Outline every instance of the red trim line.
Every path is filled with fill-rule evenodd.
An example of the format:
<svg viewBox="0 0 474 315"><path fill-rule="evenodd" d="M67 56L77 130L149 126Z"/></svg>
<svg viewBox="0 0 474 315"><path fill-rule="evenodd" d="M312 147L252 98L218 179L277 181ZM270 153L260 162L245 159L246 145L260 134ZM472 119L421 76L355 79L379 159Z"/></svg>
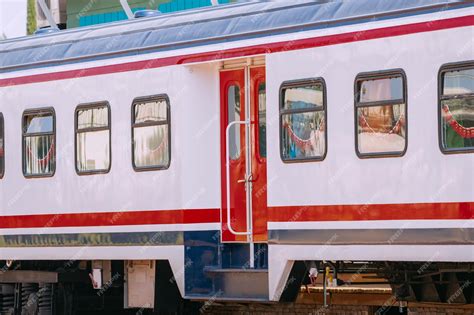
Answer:
<svg viewBox="0 0 474 315"><path fill-rule="evenodd" d="M347 43L381 38L398 36L474 25L474 15L431 21L353 32L297 40L263 44L245 47L201 53L177 56L126 63L74 70L25 76L3 79L0 80L0 87L10 86L67 79L131 71L161 67L173 65L216 60L239 57L295 50Z"/></svg>
<svg viewBox="0 0 474 315"><path fill-rule="evenodd" d="M387 204L356 205L320 206L295 206L269 207L268 222L295 222L318 221L349 221L372 220L444 220L448 220L459 219L463 220L474 219L474 202L464 202L460 203L431 203Z"/></svg>
<svg viewBox="0 0 474 315"><path fill-rule="evenodd" d="M348 221L371 220L425 220L442 219L449 220L456 219L465 220L474 219L474 202L464 202L460 203L428 203L394 204L350 205L302 206L268 207L268 222L295 222L318 221ZM167 210L137 211L90 213L62 214L25 215L9 216L0 216L0 228L39 228L101 226L164 224L220 223L220 209L211 209Z"/></svg>
<svg viewBox="0 0 474 315"><path fill-rule="evenodd" d="M220 223L220 213L219 209L191 209L189 210L164 210L142 211L111 212L97 213L56 214L28 215L6 216L0 216L0 228L41 228L64 227L105 226L132 225L161 224L180 224L203 223Z"/></svg>

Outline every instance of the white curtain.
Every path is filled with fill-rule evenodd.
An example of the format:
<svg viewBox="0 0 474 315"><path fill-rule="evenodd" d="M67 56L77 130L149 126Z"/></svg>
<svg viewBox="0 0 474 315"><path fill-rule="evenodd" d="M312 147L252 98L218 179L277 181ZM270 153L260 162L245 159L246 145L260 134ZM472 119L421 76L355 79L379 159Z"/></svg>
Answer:
<svg viewBox="0 0 474 315"><path fill-rule="evenodd" d="M110 163L110 130L100 130L98 131L82 131L77 134L77 167L79 171L95 171L108 170ZM100 107L98 108L85 109L78 112L78 131L79 131L89 128L108 128L109 126L108 107Z"/></svg>
<svg viewBox="0 0 474 315"><path fill-rule="evenodd" d="M158 167L168 165L169 161L169 138L168 136L169 128L168 124L160 124L162 125L140 126L134 127L134 163L136 167ZM135 107L135 124L145 123L162 122L167 120L167 105L165 100L160 100L151 102L136 104Z"/></svg>
<svg viewBox="0 0 474 315"><path fill-rule="evenodd" d="M27 175L38 175L52 173L54 165L54 144L52 135L47 135L43 136L27 136L25 139L25 171Z"/></svg>

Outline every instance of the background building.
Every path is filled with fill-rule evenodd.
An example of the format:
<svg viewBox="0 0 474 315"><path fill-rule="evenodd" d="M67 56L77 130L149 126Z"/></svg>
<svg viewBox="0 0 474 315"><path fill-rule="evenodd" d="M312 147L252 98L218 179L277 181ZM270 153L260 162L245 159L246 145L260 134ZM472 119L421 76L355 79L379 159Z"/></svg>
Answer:
<svg viewBox="0 0 474 315"><path fill-rule="evenodd" d="M49 8L56 23L60 29L72 28L110 22L128 19L120 3L120 0L45 0L46 4ZM37 29L48 27L49 23L45 15L38 4L36 0L0 0L0 40L3 39L23 36L34 33ZM167 13L177 11L209 6L214 2L220 4L224 4L237 1L235 0L127 0L133 12L134 11L148 9L158 10L163 13Z"/></svg>
<svg viewBox="0 0 474 315"><path fill-rule="evenodd" d="M74 2L74 0L68 0L70 1L63 0L45 0L46 3L50 10L55 21L59 28L63 29L66 28L67 15L66 8L66 2ZM49 23L46 17L38 4L34 1L36 4L36 23L37 28L49 27Z"/></svg>
<svg viewBox="0 0 474 315"><path fill-rule="evenodd" d="M109 22L127 19L126 15L121 6L119 0L67 0L67 28L71 28ZM133 12L134 11L148 9L158 10L164 13L201 7L211 5L211 0L127 0ZM221 4L232 2L236 0L219 0L218 3Z"/></svg>

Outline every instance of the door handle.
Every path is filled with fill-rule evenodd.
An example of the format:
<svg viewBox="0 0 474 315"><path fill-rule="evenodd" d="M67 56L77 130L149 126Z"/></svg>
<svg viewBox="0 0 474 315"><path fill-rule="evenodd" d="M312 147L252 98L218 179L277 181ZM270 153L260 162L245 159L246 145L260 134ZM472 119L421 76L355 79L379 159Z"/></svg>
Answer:
<svg viewBox="0 0 474 315"><path fill-rule="evenodd" d="M237 183L245 183L249 182L250 183L255 182L255 180L253 180L253 176L252 174L250 175L245 179L246 178L238 180L237 179Z"/></svg>

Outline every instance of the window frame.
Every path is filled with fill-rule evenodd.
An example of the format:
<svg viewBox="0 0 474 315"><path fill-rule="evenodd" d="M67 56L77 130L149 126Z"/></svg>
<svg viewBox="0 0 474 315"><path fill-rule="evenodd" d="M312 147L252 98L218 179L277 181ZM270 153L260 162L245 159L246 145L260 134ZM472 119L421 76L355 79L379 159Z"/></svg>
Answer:
<svg viewBox="0 0 474 315"><path fill-rule="evenodd" d="M79 104L75 109L74 114L74 162L75 168L77 175L82 176L94 175L103 174L107 174L110 172L112 165L112 131L111 108L109 101L98 101L100 102L95 102ZM80 171L78 168L77 135L80 133L100 131L103 131L108 129L109 133L109 165L107 169L95 170ZM108 111L108 127L102 127L86 128L79 131L78 128L78 112L82 110L92 109L101 107L105 107Z"/></svg>
<svg viewBox="0 0 474 315"><path fill-rule="evenodd" d="M5 158L6 154L5 153L5 122L4 117L2 112L0 112L0 122L1 126L0 130L0 134L2 137L2 141L3 157L2 161L0 163L0 178L1 180L4 176L5 172Z"/></svg>
<svg viewBox="0 0 474 315"><path fill-rule="evenodd" d="M165 170L170 168L172 156L171 129L171 119L170 100L167 94L155 94L157 95L142 96L134 98L132 102L131 111L131 152L132 166L135 172L145 172L150 171ZM168 137L169 159L167 165L155 166L148 166L140 167L136 166L135 161L135 157L134 148L135 150L134 134L135 128L145 127L152 126L160 126L163 125L168 125ZM163 122L153 122L135 124L135 107L137 103L141 103L153 101L159 101L164 100L166 104L167 119Z"/></svg>
<svg viewBox="0 0 474 315"><path fill-rule="evenodd" d="M265 103L267 98L266 91L266 85L267 87L265 76L258 76L255 81L255 87L257 91L255 96L256 98L255 102L256 112L255 111L256 117L256 125L255 123L256 130L255 134L256 142L256 156L259 162L263 163L267 161L267 151L265 157L261 156L260 143L261 145L260 128L260 124L259 93L259 89L261 84L265 84ZM267 122L267 104L266 102L265 107L266 114L265 121L266 128L268 127ZM267 142L267 137L265 140L266 149L268 149Z"/></svg>
<svg viewBox="0 0 474 315"><path fill-rule="evenodd" d="M438 142L439 148L442 153L446 155L457 154L466 154L474 152L474 148L467 149L455 148L444 148L442 138L443 140L441 124L443 119L441 105L442 101L450 99L474 99L474 93L472 93L460 96L460 94L443 96L443 87L444 83L443 76L446 72L461 70L468 68L474 68L474 60L468 60L470 61L455 62L443 64L440 68L438 72L438 100L437 104L438 128Z"/></svg>
<svg viewBox="0 0 474 315"><path fill-rule="evenodd" d="M28 179L37 178L47 178L52 177L56 174L57 155L56 157L57 150L56 127L56 113L54 107L42 107L44 108L27 109L23 111L21 120L22 142L22 168L23 176ZM26 147L25 140L26 137L43 136L50 136L53 135L54 151L54 166L52 172L45 174L26 174L26 156L25 151ZM53 119L53 132L47 132L27 134L25 131L25 120L26 116L35 115L39 115L44 114L48 114L52 115Z"/></svg>
<svg viewBox="0 0 474 315"><path fill-rule="evenodd" d="M321 77L317 77L313 78L308 78L284 81L280 86L279 91L279 133L280 157L283 163L291 164L292 163L321 162L326 158L328 150L328 132L327 109L327 92L325 79ZM309 112L318 112L320 111L324 111L325 131L324 135L325 143L325 150L323 156L289 159L283 157L283 140L282 119L283 115L304 113ZM322 109L310 109L306 108L300 109L284 109L284 89L291 88L303 87L318 84L322 84L323 100Z"/></svg>
<svg viewBox="0 0 474 315"><path fill-rule="evenodd" d="M245 96L245 91L242 87L240 81L233 79L227 82L224 89L225 93L225 120L228 124L230 123L229 118L229 88L233 86L238 88L239 90L240 110L246 110L242 108L242 102L246 102L246 99L241 97L243 92ZM230 165L234 165L239 162L239 160L242 156L242 152L245 152L242 150L242 139L246 140L240 136L240 130L239 133L239 147L238 156L232 158L231 150L229 150L229 161ZM236 131L241 129L236 127ZM225 146L225 140L223 145ZM227 138L227 134L225 137ZM229 143L230 146L230 140ZM245 147L245 141L244 144Z"/></svg>
<svg viewBox="0 0 474 315"><path fill-rule="evenodd" d="M377 71L363 72L356 75L354 82L354 123L355 151L359 159L382 158L386 158L403 157L406 153L408 148L409 134L408 127L409 123L408 116L408 102L407 79L405 71L401 68L396 69L382 70ZM358 120L357 109L359 108L381 106L392 106L404 103L405 109L405 145L403 151L380 152L372 153L361 153L358 147L359 143L358 138ZM386 79L393 77L400 77L402 78L403 98L401 99L367 102L361 103L358 101L359 95L358 86L359 82L369 80Z"/></svg>

